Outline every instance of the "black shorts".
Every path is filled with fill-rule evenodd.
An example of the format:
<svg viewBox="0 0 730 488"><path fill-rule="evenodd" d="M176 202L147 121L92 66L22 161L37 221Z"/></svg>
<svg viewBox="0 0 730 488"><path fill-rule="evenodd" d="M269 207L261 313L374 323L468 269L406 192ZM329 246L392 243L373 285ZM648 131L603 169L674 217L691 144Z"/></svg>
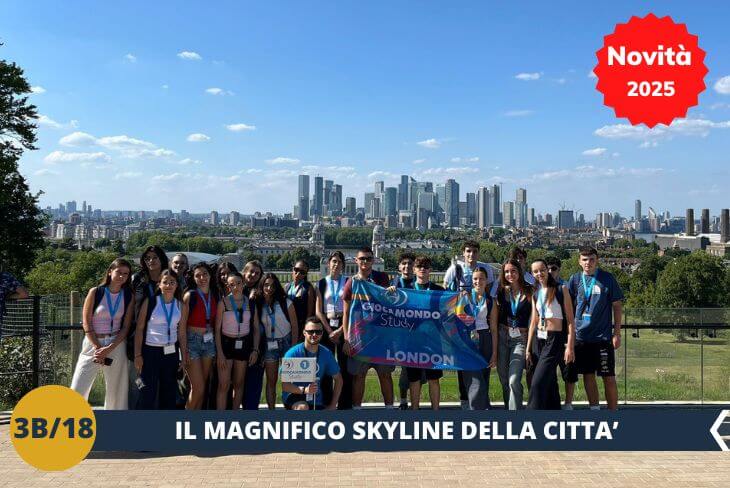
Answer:
<svg viewBox="0 0 730 488"><path fill-rule="evenodd" d="M310 410L323 410L326 408L322 405L316 405L316 409L313 401L307 401L306 394L292 394L294 393L288 395L287 399L285 400L284 405L286 410L291 410L294 404L302 402L306 402Z"/></svg>
<svg viewBox="0 0 730 488"><path fill-rule="evenodd" d="M227 360L248 361L252 350L252 335L251 333L238 339L226 336L221 334L221 344L224 356ZM235 349L235 342L238 340L242 340L243 344L241 349Z"/></svg>
<svg viewBox="0 0 730 488"><path fill-rule="evenodd" d="M409 382L410 383L416 382L420 382L422 378L422 374L426 373L425 374L426 380L437 380L443 377L443 370L417 368L407 367L406 372Z"/></svg>
<svg viewBox="0 0 730 488"><path fill-rule="evenodd" d="M575 345L575 368L577 374L596 374L602 377L608 377L615 376L615 352L613 346L612 341L605 341L593 343L589 343L577 341Z"/></svg>

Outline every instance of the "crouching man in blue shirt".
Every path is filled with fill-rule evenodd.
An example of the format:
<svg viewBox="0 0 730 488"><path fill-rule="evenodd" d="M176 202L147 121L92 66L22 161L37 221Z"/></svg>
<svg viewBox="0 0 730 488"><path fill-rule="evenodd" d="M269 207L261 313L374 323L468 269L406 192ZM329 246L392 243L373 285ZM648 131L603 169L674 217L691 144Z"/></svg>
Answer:
<svg viewBox="0 0 730 488"><path fill-rule="evenodd" d="M569 279L568 288L575 307L576 338L575 351L575 366L578 374L582 374L587 397L592 410L599 410L599 395L595 375L601 376L603 380L607 405L610 410L617 410L618 394L615 376L615 350L621 346L621 326L623 293L618 283L612 274L598 268L598 253L593 247L582 247L579 252L579 261L582 271L575 274Z"/></svg>
<svg viewBox="0 0 730 488"><path fill-rule="evenodd" d="M285 353L284 358L302 358L307 357L316 358L316 380L311 383L298 383L282 382L282 399L287 410L307 410L311 409L322 410L335 410L343 387L343 381L338 364L331 351L320 345L323 334L323 326L319 318L314 316L307 319L304 326L304 342L294 346ZM319 387L323 376L331 376L334 380L334 387L331 401L327 406L323 405L323 397Z"/></svg>

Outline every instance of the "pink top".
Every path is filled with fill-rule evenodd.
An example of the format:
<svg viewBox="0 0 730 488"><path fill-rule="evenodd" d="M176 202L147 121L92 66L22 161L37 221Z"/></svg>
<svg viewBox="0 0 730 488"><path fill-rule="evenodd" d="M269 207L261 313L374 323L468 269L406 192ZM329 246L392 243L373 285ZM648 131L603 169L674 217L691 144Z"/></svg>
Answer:
<svg viewBox="0 0 730 488"><path fill-rule="evenodd" d="M92 322L92 327L95 333L101 335L114 334L118 333L122 325L122 318L124 314L126 306L124 298L124 294L121 290L117 293L110 293L112 308L116 305L119 296L119 304L115 312L113 320L113 324L110 316L110 312L105 294L102 297L101 301L93 313Z"/></svg>
<svg viewBox="0 0 730 488"><path fill-rule="evenodd" d="M244 296L243 306L244 310L241 319L241 323L239 324L237 315L240 311L235 302L235 300L231 300L230 295L225 298L225 311L222 318L222 334L229 337L242 337L248 335L250 331L250 325L252 318L251 309L251 305L247 297ZM231 301L233 302L233 307L236 307L236 311L232 310Z"/></svg>

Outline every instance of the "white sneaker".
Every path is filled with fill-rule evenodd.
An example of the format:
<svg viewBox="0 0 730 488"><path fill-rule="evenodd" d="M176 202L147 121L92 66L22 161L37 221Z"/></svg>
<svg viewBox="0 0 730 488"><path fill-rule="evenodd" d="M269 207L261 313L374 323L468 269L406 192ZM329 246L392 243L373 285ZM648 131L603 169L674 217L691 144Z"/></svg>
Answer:
<svg viewBox="0 0 730 488"><path fill-rule="evenodd" d="M573 407L571 403L567 403L569 404L565 404L562 406L562 410L573 410Z"/></svg>

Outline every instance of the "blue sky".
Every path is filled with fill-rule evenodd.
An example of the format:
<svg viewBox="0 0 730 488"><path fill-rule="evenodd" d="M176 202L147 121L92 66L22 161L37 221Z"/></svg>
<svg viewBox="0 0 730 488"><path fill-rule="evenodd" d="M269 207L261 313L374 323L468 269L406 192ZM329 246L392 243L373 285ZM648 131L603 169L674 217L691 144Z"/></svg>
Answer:
<svg viewBox="0 0 730 488"><path fill-rule="evenodd" d="M636 197L659 211L683 212L685 207L710 207L714 216L730 204L725 195L730 168L730 43L727 33L729 2L617 2L599 6L575 2L412 2L346 1L312 2L86 2L4 1L0 22L0 57L19 63L37 92L30 97L44 117L39 132L39 150L24 156L20 167L44 206L75 199L105 209L263 210L291 212L296 196L296 174L319 174L343 184L345 196L356 195L359 204L376 179L395 186L400 173L439 183L452 176L461 184L461 198L481 185L503 182L505 197L513 198L517 186L528 188L528 202L540 212L554 212L563 204L592 216L598 211L616 210L631 216ZM605 106L590 74L603 38L619 22L650 12L685 23L707 53L707 89L685 119L667 128L634 130Z"/></svg>

